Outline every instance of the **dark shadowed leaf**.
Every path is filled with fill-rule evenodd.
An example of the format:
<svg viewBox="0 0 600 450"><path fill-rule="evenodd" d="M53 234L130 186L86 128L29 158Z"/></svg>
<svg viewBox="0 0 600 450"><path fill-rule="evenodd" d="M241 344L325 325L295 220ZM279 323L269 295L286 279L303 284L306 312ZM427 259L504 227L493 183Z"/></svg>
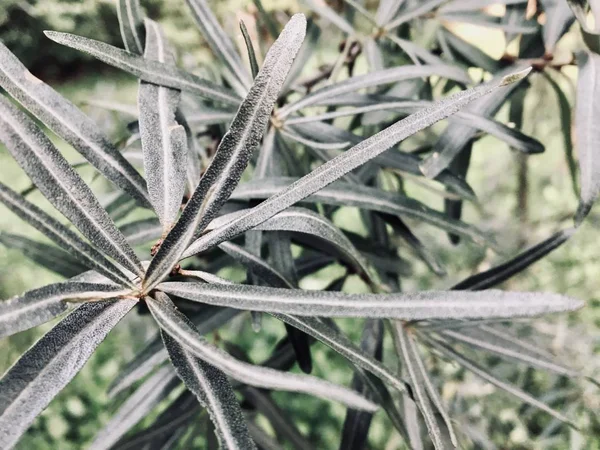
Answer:
<svg viewBox="0 0 600 450"><path fill-rule="evenodd" d="M578 152L581 178L580 204L576 213L575 222L577 226L582 222L591 209L600 192L600 160L596 150L600 144L600 130L596 121L600 114L599 105L597 100L600 90L600 55L590 52L580 52L577 57L579 71L577 87L575 123L576 143Z"/></svg>
<svg viewBox="0 0 600 450"><path fill-rule="evenodd" d="M58 43L89 54L104 62L127 72L145 81L189 92L222 103L235 106L239 105L241 99L235 94L216 84L168 64L164 64L157 61L148 60L104 43L83 37L70 34L51 31L45 31L46 36Z"/></svg>
<svg viewBox="0 0 600 450"><path fill-rule="evenodd" d="M66 311L68 307L64 300L96 300L104 298L115 297L129 292L116 285L73 282L65 282L48 285L29 291L21 295L0 302L0 337L8 336L27 329L37 326L50 320Z"/></svg>
<svg viewBox="0 0 600 450"><path fill-rule="evenodd" d="M438 102L431 106L402 120L358 144L337 157L322 165L281 192L258 205L246 214L231 222L225 226L208 233L202 237L196 242L195 251L199 252L218 244L260 224L279 212L311 195L382 153L404 139L433 124L451 115L465 106L497 88L521 79L530 72L527 70L510 75L499 81L484 85L456 94Z"/></svg>
<svg viewBox="0 0 600 450"><path fill-rule="evenodd" d="M201 180L199 185L187 204L180 219L166 238L148 269L144 284L147 289L155 286L163 277L169 273L193 238L207 226L227 200L241 177L254 151L260 144L278 96L295 56L304 38L306 26L306 20L302 14L297 14L288 23L266 56L264 64L246 98L240 107L228 131L224 136L211 163Z"/></svg>
<svg viewBox="0 0 600 450"><path fill-rule="evenodd" d="M230 383L225 374L221 371L201 360L187 350L172 337L163 331L162 335L172 363L175 367L178 375L184 382L187 388L192 391L200 403L208 410L220 443L220 447L224 449L255 449L256 447L250 436L237 399ZM163 301L161 297L167 297L159 294L158 301Z"/></svg>
<svg viewBox="0 0 600 450"><path fill-rule="evenodd" d="M547 313L574 310L583 306L583 302L556 294L509 292L494 290L479 292L429 291L380 295L376 294L348 294L337 292L295 290L243 285L222 285L188 282L164 282L159 289L182 298L203 303L240 309L310 316L348 317L395 318L407 320L458 318L527 317Z"/></svg>
<svg viewBox="0 0 600 450"><path fill-rule="evenodd" d="M89 188L32 120L4 98L0 98L0 137L15 159L49 201L62 213L94 244L127 268L138 275L143 273L141 264L133 251Z"/></svg>
<svg viewBox="0 0 600 450"><path fill-rule="evenodd" d="M62 224L12 190L0 183L0 201L23 220L41 232L68 253L70 257L80 261L87 267L95 270L114 281L123 285L134 286L125 274L99 252Z"/></svg>
<svg viewBox="0 0 600 450"><path fill-rule="evenodd" d="M0 86L58 135L70 144L106 177L142 204L149 205L145 181L113 145L96 124L79 109L49 86L30 73L27 68L0 42ZM8 120L9 114L3 110L2 114Z"/></svg>
<svg viewBox="0 0 600 450"><path fill-rule="evenodd" d="M154 317L164 331L170 335L197 357L221 370L231 377L251 386L297 392L302 392L343 403L361 409L372 410L377 409L375 405L353 391L315 377L300 375L278 371L241 362L207 341L200 335L186 317L177 310L174 305L156 301L149 301L148 305ZM194 283L182 283L186 285Z"/></svg>
<svg viewBox="0 0 600 450"><path fill-rule="evenodd" d="M42 412L50 402L73 378L110 331L138 301L134 300L120 300L85 304L77 308L30 348L9 370L0 381L0 389L3 395L0 399L0 448L10 449L30 425L36 416Z"/></svg>
<svg viewBox="0 0 600 450"><path fill-rule="evenodd" d="M247 70L243 64L241 59L236 51L233 43L221 27L212 11L205 0L185 0L191 10L194 18L203 35L212 49L214 55L224 63L225 65L244 87L248 89L251 84L251 79Z"/></svg>
<svg viewBox="0 0 600 450"><path fill-rule="evenodd" d="M139 0L118 0L117 7L119 26L123 43L127 51L140 55L144 53L144 44L143 15L140 7Z"/></svg>
<svg viewBox="0 0 600 450"><path fill-rule="evenodd" d="M558 232L535 246L524 251L515 257L503 264L494 267L484 272L472 276L453 286L453 290L484 290L496 286L524 270L560 246L572 236L576 230L572 227Z"/></svg>
<svg viewBox="0 0 600 450"><path fill-rule="evenodd" d="M256 54L252 40L250 35L244 22L240 20L240 29L244 38L248 54L249 61L251 69L252 77L255 78L259 71L259 66L257 60Z"/></svg>
<svg viewBox="0 0 600 450"><path fill-rule="evenodd" d="M70 278L80 274L86 270L86 267L82 264L69 253L55 246L33 240L27 237L0 231L0 244L10 249L17 249L25 256L37 264L53 272L66 278Z"/></svg>
<svg viewBox="0 0 600 450"><path fill-rule="evenodd" d="M180 91L170 88L141 81L139 86L138 101L140 114L139 123L144 161L144 168L151 202L163 226L163 232L168 232L178 216L185 189L187 161L188 157L187 138L184 128L176 122L175 115L180 99ZM174 57L161 29L156 22L146 19L146 41L144 59L155 60L166 64L175 65Z"/></svg>

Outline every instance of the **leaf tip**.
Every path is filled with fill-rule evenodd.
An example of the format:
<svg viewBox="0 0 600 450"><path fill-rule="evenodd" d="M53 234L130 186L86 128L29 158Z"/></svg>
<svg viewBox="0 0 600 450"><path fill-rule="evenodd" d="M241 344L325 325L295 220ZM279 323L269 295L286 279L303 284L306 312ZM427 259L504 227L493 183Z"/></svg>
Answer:
<svg viewBox="0 0 600 450"><path fill-rule="evenodd" d="M505 86L519 81L525 78L531 72L532 68L531 66L520 71L513 73L502 78L500 85L501 86Z"/></svg>

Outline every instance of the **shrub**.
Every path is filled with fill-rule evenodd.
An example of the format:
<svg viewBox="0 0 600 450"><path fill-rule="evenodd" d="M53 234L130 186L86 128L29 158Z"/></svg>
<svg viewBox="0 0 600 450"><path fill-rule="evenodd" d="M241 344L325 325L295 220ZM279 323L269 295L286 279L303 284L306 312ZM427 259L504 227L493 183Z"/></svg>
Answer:
<svg viewBox="0 0 600 450"><path fill-rule="evenodd" d="M0 139L35 185L22 194L1 183L0 199L10 210L51 239L52 245L4 232L0 237L5 246L22 248L34 261L64 276L67 281L35 289L0 304L0 336L8 336L69 313L23 355L0 381L0 447L11 448L50 401L78 372L112 328L133 309L154 317L161 334L125 367L111 389L112 396L141 382L94 441L91 448L126 448L137 445L189 447L202 406L215 427L206 437L207 446L217 438L222 448L278 448L275 438L255 421L257 413L267 418L277 438L298 449L312 447L271 397L271 391L292 391L340 403L348 408L340 448L364 448L374 411L382 409L407 446L446 448L482 442L475 432L456 430L438 389L444 381L424 356L451 361L568 426L576 426L569 417L500 377L470 354L470 348L572 378L584 376L499 323L578 309L583 302L559 294L503 291L491 289L533 264L569 239L588 214L600 188L595 145L600 137L594 125L599 64L595 31L588 26L582 2L573 2L574 16L564 3L545 1L533 12L527 2L509 2L502 17L491 15L476 2L409 2L381 0L375 15L353 0L344 17L317 0L304 2L325 21L344 32L339 57L313 75L302 71L319 47L319 27L296 13L281 30L280 15L267 15L257 0L257 14L271 47L260 65L256 43L242 22L249 68L203 0L188 0L192 14L221 64L214 81L180 69L158 23L144 18L136 0L118 2L123 50L89 38L54 31L45 33L51 40L86 53L140 78L137 120L129 125L131 136L119 148L80 110L26 70L6 47L0 44L0 84L11 97L86 158L113 185L99 200L31 117L3 96L0 100ZM426 223L447 232L453 244L465 239L493 249L503 249L490 233L461 220L462 203L475 201L475 194L465 180L473 141L489 133L524 154L544 152L543 144L519 130L530 69L550 82L562 100L565 96L549 74L575 62L580 67L575 125L580 168L581 200L573 228L565 229L497 266L476 274L444 291L402 292L405 264L398 254L400 240L438 276L446 272L437 257L412 229ZM264 362L255 365L237 344L203 338L244 311L259 334L263 313L284 324L287 333ZM441 25L426 49L412 40L427 18L480 24L503 29L509 42L516 38L518 53L494 60ZM355 373L351 388L312 376L311 344L319 340L349 361ZM577 16L590 49L565 62L553 60L553 48ZM300 290L299 280L337 262L346 270L320 291ZM444 213L408 196L405 182L417 181L445 199ZM357 207L365 236L336 226L336 214ZM36 188L73 226L63 224L24 197ZM360 345L343 333L336 319L346 317L363 330ZM396 346L396 360L382 360L382 343L387 329ZM223 267L244 267L243 283L221 277ZM344 293L345 281L356 274L367 293ZM445 118L450 124L437 136L418 133ZM507 102L514 128L492 118ZM357 59L365 53L370 73L354 75ZM150 425L130 437L125 434L149 414ZM568 106L563 112L565 138L570 145ZM149 412L164 399L166 409L157 416ZM570 155L572 181L577 188L576 163ZM472 88L471 72L482 82ZM123 105L109 104L110 108L128 111ZM296 363L305 374L290 371ZM144 178L134 166L143 165Z"/></svg>

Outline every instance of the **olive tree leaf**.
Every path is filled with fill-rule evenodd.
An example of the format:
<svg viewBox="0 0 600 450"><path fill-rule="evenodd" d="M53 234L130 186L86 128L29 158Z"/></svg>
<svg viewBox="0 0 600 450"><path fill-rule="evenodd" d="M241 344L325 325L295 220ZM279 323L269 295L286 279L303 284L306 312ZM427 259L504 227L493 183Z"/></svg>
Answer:
<svg viewBox="0 0 600 450"><path fill-rule="evenodd" d="M117 267L99 252L62 224L39 208L0 182L0 201L23 220L44 234L56 244L66 251L71 259L75 258L89 268L95 270L99 273L122 285L133 286L128 277ZM25 252L29 251L24 248Z"/></svg>
<svg viewBox="0 0 600 450"><path fill-rule="evenodd" d="M60 44L87 53L104 62L127 72L147 82L182 90L228 105L238 106L241 101L237 95L219 85L168 64L161 63L157 61L147 60L140 56L136 55L102 42L71 34L51 31L44 31L47 37Z"/></svg>
<svg viewBox="0 0 600 450"><path fill-rule="evenodd" d="M223 136L216 153L194 193L188 202L179 220L165 239L149 267L144 282L146 289L155 286L171 270L194 237L203 230L216 215L235 187L255 150L260 144L282 86L305 35L306 21L302 14L297 14L289 22L266 56L264 64L246 98L240 107L227 133Z"/></svg>
<svg viewBox="0 0 600 450"><path fill-rule="evenodd" d="M600 192L600 159L596 155L596 150L600 144L600 131L596 125L595 119L598 115L598 104L596 100L600 87L600 55L590 52L580 52L577 56L579 71L577 87L575 124L576 142L579 158L581 181L580 203L575 218L576 225L580 224L589 213Z"/></svg>
<svg viewBox="0 0 600 450"><path fill-rule="evenodd" d="M481 292L429 291L411 293L377 294L348 294L336 292L293 290L258 286L240 285L222 285L188 282L164 282L159 285L160 290L179 297L202 303L241 309L307 316L390 318L410 320L462 318L529 317L552 312L565 312L583 307L583 302L556 294L517 292L510 292L491 290Z"/></svg>
<svg viewBox="0 0 600 450"><path fill-rule="evenodd" d="M0 399L0 447L6 449L12 448L36 417L79 371L98 346L115 325L134 307L138 300L119 300L84 304L77 308L30 348L9 370L0 381L0 390L3 394Z"/></svg>
<svg viewBox="0 0 600 450"><path fill-rule="evenodd" d="M21 295L0 302L0 337L8 336L27 329L35 327L50 320L66 311L68 307L64 300L96 300L104 298L115 297L129 292L116 285L74 282L64 282L48 285L27 292Z"/></svg>
<svg viewBox="0 0 600 450"><path fill-rule="evenodd" d="M112 416L106 425L96 435L88 450L108 450L126 434L130 430L145 417L180 384L175 372L172 367L166 366L161 368L154 374L142 383L126 400Z"/></svg>
<svg viewBox="0 0 600 450"><path fill-rule="evenodd" d="M377 25L381 27L387 24L391 20L395 17L398 11L403 4L405 0L380 0L378 6L375 17Z"/></svg>
<svg viewBox="0 0 600 450"><path fill-rule="evenodd" d="M133 246L144 244L151 242L156 242L161 237L163 228L159 221L155 218L150 218L146 219L142 219L137 221L127 223L121 226L120 230L123 234L129 243Z"/></svg>
<svg viewBox="0 0 600 450"><path fill-rule="evenodd" d="M127 51L141 55L144 51L144 34L143 17L140 6L139 0L118 0L117 5L117 11L120 31L123 43Z"/></svg>
<svg viewBox="0 0 600 450"><path fill-rule="evenodd" d="M142 204L149 205L148 195L144 179L140 175L119 152L93 121L74 105L49 86L31 74L27 68L0 42L0 86L59 136L69 143L106 177Z"/></svg>
<svg viewBox="0 0 600 450"><path fill-rule="evenodd" d="M401 81L408 80L436 75L468 84L472 81L463 70L454 66L446 65L422 65L420 66L403 66L385 69L363 75L356 76L321 88L314 91L295 102L288 104L279 110L277 114L280 119L286 119L290 114L309 106L317 104L322 105L327 104L328 100L341 95L350 93L365 88L383 85Z"/></svg>
<svg viewBox="0 0 600 450"><path fill-rule="evenodd" d="M241 59L235 49L234 45L231 40L220 26L216 18L205 0L185 0L192 12L193 17L216 57L220 59L231 72L247 90L252 83L247 70L244 66Z"/></svg>
<svg viewBox="0 0 600 450"><path fill-rule="evenodd" d="M149 300L148 305L155 319L163 330L180 343L185 349L204 361L216 367L224 372L229 376L247 385L268 389L275 389L296 392L302 392L332 400L361 409L373 410L377 407L372 403L353 391L315 377L283 372L242 362L234 358L227 353L211 344L200 335L186 317L177 310L171 302Z"/></svg>
<svg viewBox="0 0 600 450"><path fill-rule="evenodd" d="M267 199L244 215L222 227L206 234L197 240L194 245L194 254L218 244L260 224L279 212L313 194L385 151L404 139L433 124L451 115L473 101L508 83L512 83L521 79L530 72L527 70L510 75L499 81L477 87L454 95L440 101L429 107L400 121L358 144L335 158L325 163L278 194Z"/></svg>
<svg viewBox="0 0 600 450"><path fill-rule="evenodd" d="M220 447L224 449L256 449L255 445L251 438L239 404L232 387L225 374L221 371L201 360L191 353L172 337L163 331L162 336L172 363L175 367L178 375L184 382L187 388L192 391L201 404L208 410L220 443ZM157 297L161 297L159 292Z"/></svg>
<svg viewBox="0 0 600 450"><path fill-rule="evenodd" d="M417 3L414 7L407 11L403 12L392 20L387 23L384 28L388 32L398 27L404 23L414 19L422 16L436 8L447 0L428 0L426 1Z"/></svg>
<svg viewBox="0 0 600 450"><path fill-rule="evenodd" d="M557 0L542 0L542 3L547 21L544 23L542 32L546 54L552 55L555 49L556 44L568 29L575 19L575 17L567 1Z"/></svg>
<svg viewBox="0 0 600 450"><path fill-rule="evenodd" d="M184 128L176 122L175 115L180 99L180 91L170 88L140 81L138 97L138 102L140 114L139 123L144 161L144 166L151 202L163 226L163 230L166 234L177 218L185 190L187 161L188 157L187 138ZM144 58L174 65L174 58L162 31L156 22L146 19L146 41Z"/></svg>
<svg viewBox="0 0 600 450"><path fill-rule="evenodd" d="M83 233L90 241L104 252L114 258L121 264L139 276L143 274L141 263L113 222L89 188L32 120L3 97L0 100L0 140L4 143L15 159L49 201Z"/></svg>

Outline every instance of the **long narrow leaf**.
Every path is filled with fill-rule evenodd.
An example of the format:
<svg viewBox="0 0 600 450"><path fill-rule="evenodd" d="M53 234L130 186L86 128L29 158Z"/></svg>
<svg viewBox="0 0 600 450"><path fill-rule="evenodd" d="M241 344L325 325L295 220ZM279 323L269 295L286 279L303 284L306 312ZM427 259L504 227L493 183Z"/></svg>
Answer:
<svg viewBox="0 0 600 450"><path fill-rule="evenodd" d="M0 98L0 137L15 159L50 202L64 215L94 244L127 268L138 275L142 275L143 271L140 261L89 188L32 120L4 98Z"/></svg>
<svg viewBox="0 0 600 450"><path fill-rule="evenodd" d="M242 85L247 88L251 85L251 80L232 42L221 27L213 13L205 0L185 0L190 8L194 18L203 35L207 41L216 57L220 59L235 76Z"/></svg>
<svg viewBox="0 0 600 450"><path fill-rule="evenodd" d="M143 18L140 7L139 0L118 0L117 7L119 26L123 43L127 51L141 55L144 51L143 24Z"/></svg>
<svg viewBox="0 0 600 450"><path fill-rule="evenodd" d="M173 89L141 81L139 86L138 101L140 114L139 123L144 161L144 166L151 202L163 226L164 233L168 232L178 215L185 189L187 161L188 157L187 138L184 128L175 121L175 115L180 99L180 91ZM174 57L161 30L156 22L146 19L146 41L144 59L155 60L162 63L174 65Z"/></svg>
<svg viewBox="0 0 600 450"><path fill-rule="evenodd" d="M234 106L238 106L241 100L232 92L216 84L173 66L155 61L149 60L99 41L71 34L51 31L45 31L46 36L59 44L87 53L104 62L127 72L145 81L189 92L211 100Z"/></svg>
<svg viewBox="0 0 600 450"><path fill-rule="evenodd" d="M44 234L73 257L80 261L87 267L94 270L120 284L127 286L134 286L125 274L93 247L81 239L73 232L39 208L0 182L0 201L23 220Z"/></svg>
<svg viewBox="0 0 600 450"><path fill-rule="evenodd" d="M98 346L110 331L136 304L137 300L120 300L85 304L76 309L44 336L16 362L0 381L0 431L0 448L10 449L31 424L35 418L79 371Z"/></svg>
<svg viewBox="0 0 600 450"><path fill-rule="evenodd" d="M528 74L530 69L508 76L501 81L483 85L454 95L439 102L424 110L398 122L390 127L367 139L330 161L320 166L309 174L297 181L280 193L261 203L246 214L223 227L208 233L196 242L195 251L199 252L231 238L265 221L279 212L313 194L385 151L404 139L429 126L451 115L465 106L497 88L521 79Z"/></svg>
<svg viewBox="0 0 600 450"><path fill-rule="evenodd" d="M301 0L302 3L321 16L326 20L331 23L338 27L338 28L351 36L355 34L355 31L351 24L338 14L330 7L327 4L324 0Z"/></svg>
<svg viewBox="0 0 600 450"><path fill-rule="evenodd" d="M575 219L576 226L580 224L590 211L600 192L600 158L598 158L596 150L600 144L600 130L595 123L599 113L597 98L600 91L600 55L590 52L583 52L578 54L578 63L579 71L577 87L575 129L581 177L581 185L580 202Z"/></svg>
<svg viewBox="0 0 600 450"><path fill-rule="evenodd" d="M74 105L49 86L31 74L26 67L0 42L0 86L58 135L70 144L107 178L144 205L149 204L145 181L139 174L119 152L94 122ZM2 115L9 114L3 111Z"/></svg>
<svg viewBox="0 0 600 450"><path fill-rule="evenodd" d="M149 267L144 282L146 289L155 286L163 277L169 273L193 238L207 226L227 200L243 173L254 151L260 144L282 86L305 35L306 21L302 14L297 14L289 22L266 56L264 64L246 98L240 107L228 131L221 141L216 154L183 212L181 217L167 237Z"/></svg>
<svg viewBox="0 0 600 450"><path fill-rule="evenodd" d="M207 342L202 336L198 334L193 326L185 316L175 309L172 303L150 300L148 305L153 315L163 330L176 340L197 357L221 370L231 377L251 386L297 392L303 392L343 403L361 409L372 410L377 407L353 391L319 379L311 376L291 374L253 365L236 360L227 353Z"/></svg>
<svg viewBox="0 0 600 450"><path fill-rule="evenodd" d="M221 448L235 450L255 449L256 447L248 431L240 406L230 383L225 374L219 370L196 357L186 349L167 333L161 332L172 363L175 367L178 375L184 382L187 388L192 391L202 405L207 408L216 431Z"/></svg>
<svg viewBox="0 0 600 450"><path fill-rule="evenodd" d="M340 82L322 88L314 91L294 103L290 103L278 111L278 117L284 119L292 113L311 105L320 104L329 99L365 88L393 83L406 80L437 75L467 84L472 82L462 69L447 65L423 65L421 66L404 66L386 69L364 75L356 76Z"/></svg>
<svg viewBox="0 0 600 450"><path fill-rule="evenodd" d="M198 302L241 309L307 316L393 318L408 320L463 318L522 317L536 316L546 313L574 310L583 306L583 302L556 294L508 292L493 290L481 292L433 291L379 295L375 294L347 294L336 292L294 290L243 285L221 285L198 283L166 282L159 285L159 289L170 294Z"/></svg>

